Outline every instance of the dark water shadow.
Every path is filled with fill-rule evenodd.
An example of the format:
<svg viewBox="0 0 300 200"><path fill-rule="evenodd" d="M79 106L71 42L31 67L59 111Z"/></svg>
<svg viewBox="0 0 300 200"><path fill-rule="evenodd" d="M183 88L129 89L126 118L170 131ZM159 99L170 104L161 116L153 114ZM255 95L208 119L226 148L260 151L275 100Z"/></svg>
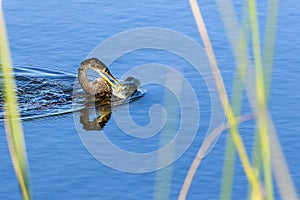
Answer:
<svg viewBox="0 0 300 200"><path fill-rule="evenodd" d="M86 95L76 80L77 73L72 73L56 70L46 69L29 66L14 66L14 72L16 84L16 91L19 109L22 120L28 120L50 116L54 116L81 110L91 106L85 103L85 99ZM133 101L143 96L146 92L140 91L135 93L129 98L125 100L111 99L112 106L116 106ZM0 88L0 122L5 120L4 117L4 99L2 86ZM3 79L1 75L0 80L1 86Z"/></svg>

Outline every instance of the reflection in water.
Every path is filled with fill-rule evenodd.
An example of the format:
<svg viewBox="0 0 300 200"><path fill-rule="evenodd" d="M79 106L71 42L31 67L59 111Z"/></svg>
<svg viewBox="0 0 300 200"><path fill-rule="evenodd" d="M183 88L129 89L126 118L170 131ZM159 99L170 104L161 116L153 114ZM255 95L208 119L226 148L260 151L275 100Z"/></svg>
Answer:
<svg viewBox="0 0 300 200"><path fill-rule="evenodd" d="M139 80L133 77L128 77L122 82L122 90L118 91L113 90L113 93L99 93L94 96L87 94L82 94L83 91L77 90L79 89L74 89L73 98L73 106L75 110L78 106L83 108L79 110L80 116L80 122L82 125L84 130L88 131L95 130L102 130L111 117L111 113L113 109L120 105L134 101L140 98L145 95L145 91L140 87L141 83ZM121 96L127 97L125 99L118 97Z"/></svg>
<svg viewBox="0 0 300 200"><path fill-rule="evenodd" d="M107 94L106 95L95 97L95 102L94 106L90 105L87 103L84 108L79 111L80 113L80 122L83 126L83 129L88 130L86 131L93 130L101 130L106 124L110 118L111 116L111 95ZM91 109L95 108L98 116L91 120L90 119L90 114L92 117L93 110Z"/></svg>

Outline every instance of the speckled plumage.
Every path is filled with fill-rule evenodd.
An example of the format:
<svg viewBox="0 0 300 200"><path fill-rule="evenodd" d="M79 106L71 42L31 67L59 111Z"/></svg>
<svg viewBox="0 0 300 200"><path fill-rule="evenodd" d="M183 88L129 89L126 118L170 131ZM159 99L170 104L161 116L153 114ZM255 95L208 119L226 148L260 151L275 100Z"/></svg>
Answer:
<svg viewBox="0 0 300 200"><path fill-rule="evenodd" d="M105 64L96 58L90 58L85 60L81 63L81 64L78 70L78 79L80 84L84 90L86 92L91 95L95 95L100 96L107 94L111 95L112 91L111 87L107 81L102 78L97 78L92 82L89 81L86 74L88 69L97 70L105 70L109 71Z"/></svg>

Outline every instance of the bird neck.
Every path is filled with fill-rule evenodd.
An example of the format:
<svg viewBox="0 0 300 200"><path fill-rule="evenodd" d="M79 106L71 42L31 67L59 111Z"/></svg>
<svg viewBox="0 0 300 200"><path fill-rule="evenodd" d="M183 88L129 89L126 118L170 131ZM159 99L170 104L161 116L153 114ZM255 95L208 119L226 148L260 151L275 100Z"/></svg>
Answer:
<svg viewBox="0 0 300 200"><path fill-rule="evenodd" d="M84 90L86 92L90 94L91 95L95 95L97 91L97 88L88 80L87 76L86 72L87 74L87 69L80 67L78 71L78 79L81 86Z"/></svg>

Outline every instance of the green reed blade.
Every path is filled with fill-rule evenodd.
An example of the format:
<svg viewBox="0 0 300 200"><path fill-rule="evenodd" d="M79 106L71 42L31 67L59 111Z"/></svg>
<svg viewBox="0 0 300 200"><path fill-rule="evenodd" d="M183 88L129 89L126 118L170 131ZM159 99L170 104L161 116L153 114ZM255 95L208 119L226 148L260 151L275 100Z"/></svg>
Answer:
<svg viewBox="0 0 300 200"><path fill-rule="evenodd" d="M271 86L272 68L274 49L275 42L276 28L279 3L279 1L277 0L270 0L269 2L268 9L266 25L264 43L263 59L264 73L265 82L266 104L268 101L270 88ZM253 159L253 164L256 168L260 168L261 164L261 156L259 150L261 147L259 143L260 142L257 135L258 135L257 130L255 136L255 141L253 151L253 156L252 161Z"/></svg>
<svg viewBox="0 0 300 200"><path fill-rule="evenodd" d="M266 23L265 33L264 40L263 63L264 69L265 85L266 97L266 101L268 101L269 93L271 85L273 59L275 42L277 26L277 20L279 5L279 0L269 0L268 7L268 13Z"/></svg>
<svg viewBox="0 0 300 200"><path fill-rule="evenodd" d="M237 117L240 113L242 101L242 95L244 78L247 66L247 56L248 58L247 47L248 42L247 39L247 25L248 19L247 4L243 9L243 14L241 26L238 36L238 40L236 46L233 45L235 39L231 39L232 50L236 60L236 68L233 87L232 94L232 104L234 113ZM232 186L234 173L235 159L236 152L234 148L234 145L231 134L228 134L226 144L225 156L224 157L223 177L221 193L221 199L231 199ZM236 16L234 9L230 0L226 1L222 0L219 0L218 3L221 16L224 22L226 31L228 36L233 33L230 32L234 30L239 26L234 16ZM232 19L234 19L235 24L233 24ZM234 26L233 28L229 28L230 26ZM226 20L230 18L232 20Z"/></svg>
<svg viewBox="0 0 300 200"><path fill-rule="evenodd" d="M266 109L267 109L266 105L265 88L264 75L262 65L260 46L260 39L259 32L257 15L256 6L256 0L249 0L249 12L252 31L253 53L254 55L256 87L256 95L258 107L257 116L257 126L259 134L261 145L261 149L263 160L263 165L264 173L266 188L266 195L268 200L273 200L273 184L271 162L271 156L269 140L269 134L267 122Z"/></svg>
<svg viewBox="0 0 300 200"><path fill-rule="evenodd" d="M272 67L274 51L275 42L276 30L277 19L279 3L279 0L271 0L269 1L268 10L266 24L264 40L263 62L265 83L266 103L268 102L269 96L270 86L271 88ZM253 156L252 161L253 159L253 164L256 168L260 168L261 163L261 159L259 149L261 148L259 143L259 139L257 137L258 133L256 131L255 138L255 139L253 151Z"/></svg>
<svg viewBox="0 0 300 200"><path fill-rule="evenodd" d="M280 196L284 199L298 199L296 191L289 173L287 165L280 145L278 141L277 135L272 122L269 117L267 123L269 126L270 136L272 141L271 146L272 155L271 153L272 160L272 164L274 172L276 183L278 187ZM265 69L264 74L266 78L265 80L266 86L266 100L268 96L269 86L271 78L271 74L272 60L274 44L266 44L269 43L274 43L275 39L276 25L276 20L278 8L278 0L270 0L269 5L266 29L264 49L264 63ZM232 49L236 49L236 34L238 30L237 18L234 12L232 12L232 2L228 0L217 0L219 8ZM249 101L253 111L254 112L258 111L255 98L256 95L254 94L255 90L252 86L255 81L252 77L252 69L248 67L247 70L247 75L244 83ZM261 153L259 139L255 134L255 137L253 151L253 166L259 170L261 165ZM243 51L237 51L233 51L241 53ZM247 56L246 60L249 60L249 56ZM248 193L252 193L251 189ZM250 195L248 195L248 199L250 199ZM235 55L236 58L240 55ZM246 34L249 31L245 31ZM267 80L269 77L269 81Z"/></svg>
<svg viewBox="0 0 300 200"><path fill-rule="evenodd" d="M157 171L156 174L155 182L153 199L155 200L166 199L170 199L171 190L172 182L173 168L173 164ZM168 119L176 119L180 118L179 110L180 110L178 103L175 97L167 92L166 89L164 91L163 106L166 110L168 116L173 116ZM176 123L172 120L167 119L164 127L161 132L160 137L160 146L162 147L172 139L176 133ZM166 76L165 87L168 88L173 88L172 92L176 90L175 94L180 94L182 89L183 84L181 79L177 79L171 73L167 73ZM166 157L174 157L176 150L176 144L172 144L168 152L164 153L165 152L159 152L157 162L158 164L163 163ZM174 87L175 83L178 86Z"/></svg>
<svg viewBox="0 0 300 200"><path fill-rule="evenodd" d="M228 99L225 89L221 74L220 74L211 44L206 30L205 24L202 17L198 4L196 0L190 0L190 5L200 34L204 44L207 55L210 59L210 65L216 84L219 94L222 105L230 126L230 134L232 135L233 139L235 145L244 170L250 184L252 184L255 189L255 194L262 199L262 196L260 188L260 184L250 164L246 151L239 133L237 127L238 122L234 114ZM185 189L183 185L184 190L180 193L179 199L185 199L189 186Z"/></svg>
<svg viewBox="0 0 300 200"><path fill-rule="evenodd" d="M10 151L11 157L15 171L21 190L23 199L27 200L31 199L29 183L29 175L25 145L19 111L18 110L15 88L16 88L13 74L12 65L10 58L9 46L7 38L3 12L2 5L2 1L0 1L0 55L2 66L3 85L5 108L5 125L7 138Z"/></svg>

